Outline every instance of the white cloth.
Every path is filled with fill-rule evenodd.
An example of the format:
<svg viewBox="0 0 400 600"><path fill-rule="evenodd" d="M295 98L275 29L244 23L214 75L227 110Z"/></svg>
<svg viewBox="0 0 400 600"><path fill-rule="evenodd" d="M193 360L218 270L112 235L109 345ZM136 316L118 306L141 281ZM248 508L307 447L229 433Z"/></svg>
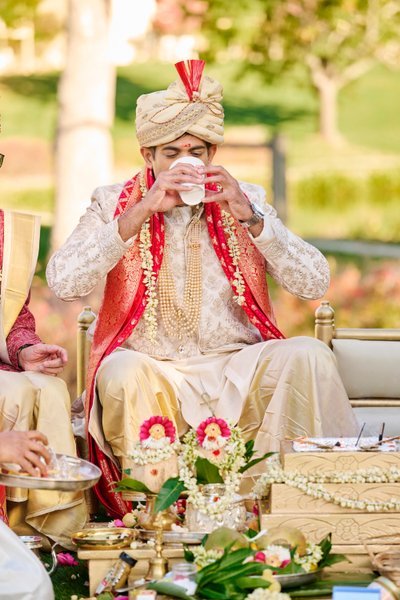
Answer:
<svg viewBox="0 0 400 600"><path fill-rule="evenodd" d="M27 546L13 533L11 529L0 520L0 599L5 600L54 600L54 596L53 589L50 578L41 562Z"/></svg>

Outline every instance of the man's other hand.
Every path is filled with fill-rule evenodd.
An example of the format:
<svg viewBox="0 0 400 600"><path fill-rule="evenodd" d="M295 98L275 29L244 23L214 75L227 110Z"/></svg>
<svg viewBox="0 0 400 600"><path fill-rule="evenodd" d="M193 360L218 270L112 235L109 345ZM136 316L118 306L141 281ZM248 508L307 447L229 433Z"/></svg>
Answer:
<svg viewBox="0 0 400 600"><path fill-rule="evenodd" d="M44 475L48 474L46 465L50 462L50 455L45 446L48 442L46 436L40 432L36 431L7 431L5 432L0 432L0 462L9 463L16 463L21 466L22 470L33 476Z"/></svg>
<svg viewBox="0 0 400 600"><path fill-rule="evenodd" d="M22 349L19 353L18 359L20 367L25 371L35 371L55 376L62 371L68 360L67 351L63 348L57 345L52 345L40 343Z"/></svg>

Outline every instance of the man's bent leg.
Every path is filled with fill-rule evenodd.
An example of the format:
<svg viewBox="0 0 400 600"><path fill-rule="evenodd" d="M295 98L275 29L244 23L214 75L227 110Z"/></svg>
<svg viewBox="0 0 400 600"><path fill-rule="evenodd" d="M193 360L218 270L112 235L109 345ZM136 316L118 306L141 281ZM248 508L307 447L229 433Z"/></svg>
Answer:
<svg viewBox="0 0 400 600"><path fill-rule="evenodd" d="M188 428L180 413L180 408L173 384L173 367L168 378L162 370L158 368L157 361L138 352L127 350L114 353L105 360L99 370L97 378L97 390L102 407L102 425L105 438L110 445L113 453L120 460L122 468L130 467L130 461L126 458L139 438L140 425L145 420L154 415L162 415L167 417L174 423L179 436L186 432Z"/></svg>
<svg viewBox="0 0 400 600"><path fill-rule="evenodd" d="M3 423L10 429L22 430L37 429L46 435L52 448L58 453L76 456L76 449L70 422L70 398L64 381L55 377L32 372L6 373L9 380L12 375L12 386L5 385L8 394L2 396L2 407ZM27 523L37 530L54 540L69 547L71 534L84 526L87 518L87 512L82 492L66 492L35 490L29 490L27 505L11 505L10 524L17 529L25 530L22 522L25 518ZM27 497L19 495L9 499L20 501ZM16 393L18 379L20 384L20 391ZM4 372L0 374L5 379Z"/></svg>
<svg viewBox="0 0 400 600"><path fill-rule="evenodd" d="M265 343L239 423L243 429L247 439L255 438L255 449L260 453L279 450L281 440L301 436L351 436L357 432L357 422L338 372L334 355L326 345L316 339L305 337L295 337L284 340L276 340Z"/></svg>

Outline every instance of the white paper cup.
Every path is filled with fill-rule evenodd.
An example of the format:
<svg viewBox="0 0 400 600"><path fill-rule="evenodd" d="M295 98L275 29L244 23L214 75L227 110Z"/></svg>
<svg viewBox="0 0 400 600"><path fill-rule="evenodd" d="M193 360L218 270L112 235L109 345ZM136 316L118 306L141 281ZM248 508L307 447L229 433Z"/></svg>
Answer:
<svg viewBox="0 0 400 600"><path fill-rule="evenodd" d="M183 183L182 185L193 188L187 191L180 191L179 194L182 200L185 204L193 206L199 204L203 199L205 195L205 184L197 184ZM176 160L171 164L170 169L174 167L180 163L190 164L194 166L205 166L203 161L196 157L186 156Z"/></svg>

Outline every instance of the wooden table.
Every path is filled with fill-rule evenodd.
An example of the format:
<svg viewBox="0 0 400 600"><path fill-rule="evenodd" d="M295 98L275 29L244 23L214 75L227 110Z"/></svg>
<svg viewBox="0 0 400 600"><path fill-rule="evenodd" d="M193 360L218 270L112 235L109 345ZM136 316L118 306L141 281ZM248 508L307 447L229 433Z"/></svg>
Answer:
<svg viewBox="0 0 400 600"><path fill-rule="evenodd" d="M78 550L78 558L88 561L89 581L89 587L90 595L93 595L97 586L110 568L117 560L121 552L125 552L130 556L138 561L131 571L130 578L134 577L136 579L143 577L147 574L149 566L149 559L155 557L155 549L147 547L132 548L128 547L123 549L111 550ZM184 553L183 548L179 548L164 546L163 555L168 561L169 567L176 562L183 560Z"/></svg>

